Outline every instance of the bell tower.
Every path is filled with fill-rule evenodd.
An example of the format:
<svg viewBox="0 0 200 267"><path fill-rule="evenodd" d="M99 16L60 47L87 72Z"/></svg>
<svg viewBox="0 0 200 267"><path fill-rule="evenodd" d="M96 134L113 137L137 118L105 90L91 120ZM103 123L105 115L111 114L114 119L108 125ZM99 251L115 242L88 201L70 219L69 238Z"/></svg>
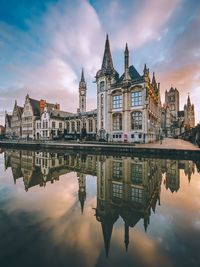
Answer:
<svg viewBox="0 0 200 267"><path fill-rule="evenodd" d="M86 95L87 87L84 76L84 72L82 68L82 70L81 79L79 83L79 110L82 114L82 112L86 112Z"/></svg>

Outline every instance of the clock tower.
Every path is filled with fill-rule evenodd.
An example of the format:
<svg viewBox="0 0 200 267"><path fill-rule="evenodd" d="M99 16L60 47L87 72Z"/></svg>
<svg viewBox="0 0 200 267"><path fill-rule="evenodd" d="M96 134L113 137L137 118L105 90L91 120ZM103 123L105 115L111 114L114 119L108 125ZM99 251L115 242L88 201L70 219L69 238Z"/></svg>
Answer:
<svg viewBox="0 0 200 267"><path fill-rule="evenodd" d="M86 95L87 87L84 76L84 72L82 68L82 70L81 79L79 83L79 109L81 113L84 112L86 112Z"/></svg>

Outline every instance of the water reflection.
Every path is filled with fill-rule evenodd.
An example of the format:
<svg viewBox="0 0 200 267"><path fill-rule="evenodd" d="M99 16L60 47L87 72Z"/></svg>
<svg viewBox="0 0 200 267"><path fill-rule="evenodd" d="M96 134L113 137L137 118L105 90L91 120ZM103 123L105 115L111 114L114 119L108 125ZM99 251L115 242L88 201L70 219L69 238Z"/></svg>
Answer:
<svg viewBox="0 0 200 267"><path fill-rule="evenodd" d="M177 161L176 160L129 157L106 156L92 155L71 154L65 153L39 152L29 151L9 150L4 152L5 169L11 168L15 185L20 177L23 180L25 192L36 186L45 187L47 183L53 183L59 180L61 175L72 172L76 172L78 184L78 197L80 204L80 209L83 214L84 210L84 204L86 200L87 193L86 182L87 175L97 176L97 199L94 211L97 220L101 225L106 257L108 258L113 229L113 226L119 218L122 218L124 225L124 236L123 240L125 249L127 252L129 244L129 228L133 228L142 219L145 233L150 223L151 211L155 212L156 206L160 205L161 183L163 183L166 189L171 191L171 193L177 192L180 188L180 173L182 169L189 182L190 182L195 171L195 167L199 171L199 163L186 160Z"/></svg>

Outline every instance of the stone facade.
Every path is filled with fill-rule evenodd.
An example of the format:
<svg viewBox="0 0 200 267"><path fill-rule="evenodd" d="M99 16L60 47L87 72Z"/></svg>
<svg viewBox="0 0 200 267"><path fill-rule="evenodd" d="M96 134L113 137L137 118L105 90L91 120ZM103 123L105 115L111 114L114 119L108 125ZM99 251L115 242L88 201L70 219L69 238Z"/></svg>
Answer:
<svg viewBox="0 0 200 267"><path fill-rule="evenodd" d="M35 125L36 139L49 140L56 138L64 134L65 124L65 120L66 116L70 115L70 113L58 110L59 109L52 109L45 107L41 114L41 117L35 121L36 127Z"/></svg>
<svg viewBox="0 0 200 267"><path fill-rule="evenodd" d="M5 137L7 138L11 138L12 134L11 125L11 117L13 117L6 112L5 115Z"/></svg>
<svg viewBox="0 0 200 267"><path fill-rule="evenodd" d="M21 138L22 136L22 119L23 107L21 107L17 105L17 101L15 101L15 102L12 115L11 118L11 127L12 137L15 138Z"/></svg>
<svg viewBox="0 0 200 267"><path fill-rule="evenodd" d="M172 137L177 136L183 133L188 129L194 128L195 126L195 120L194 105L192 105L190 99L189 94L188 96L187 103L188 104L184 105L184 110L180 110L179 105L179 91L175 88L171 87L169 91L166 90L165 95L165 103L162 108L161 111L161 126L165 135L166 136L170 136Z"/></svg>
<svg viewBox="0 0 200 267"><path fill-rule="evenodd" d="M133 66L129 66L129 55L128 46L126 45L124 56L124 73L120 76L114 68L111 53L109 41L107 36L101 69L96 73L97 95L97 130L98 138L110 141L123 141L145 143L157 140L159 136L160 130L161 105L160 96L160 84L156 82L154 73L151 81L149 71L145 65L142 77Z"/></svg>

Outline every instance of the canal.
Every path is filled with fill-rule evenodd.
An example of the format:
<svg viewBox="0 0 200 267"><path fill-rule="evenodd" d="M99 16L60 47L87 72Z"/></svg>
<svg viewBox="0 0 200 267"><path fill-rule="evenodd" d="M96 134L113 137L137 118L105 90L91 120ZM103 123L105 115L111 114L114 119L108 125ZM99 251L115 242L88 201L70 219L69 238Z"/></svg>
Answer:
<svg viewBox="0 0 200 267"><path fill-rule="evenodd" d="M18 150L5 150L0 152L0 266L4 267L41 266L55 267L70 266L76 267L135 266L170 267L174 266L187 267L200 266L200 158L195 161L186 160L149 158L141 157L125 157L116 155L99 155L71 154L67 152Z"/></svg>

